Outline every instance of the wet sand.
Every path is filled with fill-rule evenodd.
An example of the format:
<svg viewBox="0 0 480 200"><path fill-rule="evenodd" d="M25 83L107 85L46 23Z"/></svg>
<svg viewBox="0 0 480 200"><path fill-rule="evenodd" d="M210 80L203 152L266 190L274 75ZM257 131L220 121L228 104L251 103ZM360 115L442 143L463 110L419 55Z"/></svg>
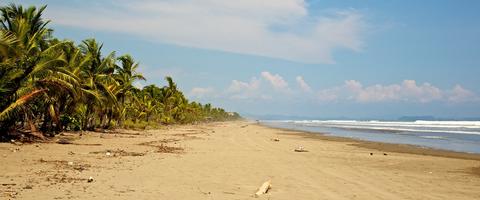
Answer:
<svg viewBox="0 0 480 200"><path fill-rule="evenodd" d="M270 128L247 122L230 122L168 127L162 130L132 131L121 130L107 133L85 132L81 135L66 133L49 143L21 144L0 143L0 199L255 199L253 195L264 181L272 180L272 189L257 199L480 199L480 155L428 149L407 145L400 145L369 142ZM293 152L300 145L309 152ZM89 177L93 178L93 182L88 182Z"/></svg>

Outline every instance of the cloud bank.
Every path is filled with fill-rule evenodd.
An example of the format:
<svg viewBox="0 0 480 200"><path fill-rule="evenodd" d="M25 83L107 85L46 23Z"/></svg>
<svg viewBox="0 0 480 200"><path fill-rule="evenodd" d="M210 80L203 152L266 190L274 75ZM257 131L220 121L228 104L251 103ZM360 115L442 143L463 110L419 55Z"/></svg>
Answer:
<svg viewBox="0 0 480 200"><path fill-rule="evenodd" d="M341 85L328 88L315 90L311 86L302 76L295 76L296 86L290 87L287 79L278 74L274 74L265 70L259 74L261 78L253 77L248 81L232 80L228 88L216 93L217 97L221 97L225 99L245 100L250 101L262 100L285 101L302 99L320 103L343 102L359 103L363 104L370 103L386 103L391 102L420 103L424 104L434 102L442 102L452 104L456 104L468 102L480 102L480 97L471 91L457 84L451 89L442 89L427 82L419 84L414 80L405 80L400 83L387 85L379 84L364 86L360 81L354 80L347 80ZM202 96L196 93L204 93L214 91L210 88L201 90L195 87L191 93L198 97ZM213 95L210 92L209 96Z"/></svg>
<svg viewBox="0 0 480 200"><path fill-rule="evenodd" d="M99 1L85 0L78 7L55 5L51 5L47 15L56 24L103 31L109 31L129 34L159 42L191 47L270 57L308 63L334 63L333 52L338 49L353 51L360 51L363 43L362 36L366 28L366 23L361 13L350 9L325 12L321 15L314 15L309 12L307 2L303 0L246 0L236 1L214 0L138 0L134 1L120 0Z"/></svg>
<svg viewBox="0 0 480 200"><path fill-rule="evenodd" d="M427 103L437 101L453 103L457 103L473 101L478 101L479 99L475 94L459 85L457 85L452 89L443 90L428 83L419 84L414 80L405 80L399 84L383 85L379 84L368 86L363 86L359 81L353 80L346 80L343 85L318 91L318 99L321 101L338 101L347 100L362 103L389 102L408 102Z"/></svg>

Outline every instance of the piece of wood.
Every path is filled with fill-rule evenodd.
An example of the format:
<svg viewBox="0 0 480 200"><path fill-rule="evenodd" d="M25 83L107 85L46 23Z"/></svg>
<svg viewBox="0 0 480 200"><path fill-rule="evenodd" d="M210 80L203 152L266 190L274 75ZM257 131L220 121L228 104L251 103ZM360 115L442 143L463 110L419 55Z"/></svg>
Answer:
<svg viewBox="0 0 480 200"><path fill-rule="evenodd" d="M296 152L307 152L309 151L303 148L305 147L299 147L293 150Z"/></svg>
<svg viewBox="0 0 480 200"><path fill-rule="evenodd" d="M62 139L58 139L56 143L61 144L73 144L71 140L64 138L60 138Z"/></svg>
<svg viewBox="0 0 480 200"><path fill-rule="evenodd" d="M257 197L268 192L268 191L271 187L271 180L267 180L269 181L264 182L262 185L255 194L255 197Z"/></svg>

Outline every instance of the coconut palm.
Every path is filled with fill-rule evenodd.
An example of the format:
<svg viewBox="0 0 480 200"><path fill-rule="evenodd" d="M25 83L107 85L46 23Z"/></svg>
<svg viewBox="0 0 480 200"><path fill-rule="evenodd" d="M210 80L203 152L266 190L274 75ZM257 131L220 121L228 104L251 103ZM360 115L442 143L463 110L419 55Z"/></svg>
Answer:
<svg viewBox="0 0 480 200"><path fill-rule="evenodd" d="M133 85L135 81L145 80L144 76L135 71L138 69L139 64L135 62L133 58L127 54L116 59L120 62L120 65L115 65L116 71L115 78L117 82L118 82L120 86L120 90L117 94L117 98L120 103L120 107L117 112L118 116L118 122L120 125L125 118L126 112L126 108L125 104L126 98L133 98L132 93L137 89Z"/></svg>
<svg viewBox="0 0 480 200"><path fill-rule="evenodd" d="M52 35L52 30L47 27L49 21L42 18L42 14L47 7L27 7L11 4L7 6L0 6L0 139L4 139L5 133L20 132L43 138L43 134L61 132L63 128L74 129L93 130L97 128L108 128L121 126L122 122L126 120L151 124L189 123L198 121L231 119L231 115L222 109L214 108L209 104L204 105L194 102L189 102L170 76L165 78L167 85L163 87L150 85L140 89L133 86L136 81L146 80L138 71L139 65L129 54L117 58L114 51L103 56L103 44L98 42L94 39L86 39L78 46L73 41L55 39Z"/></svg>
<svg viewBox="0 0 480 200"><path fill-rule="evenodd" d="M81 70L81 76L83 80L83 89L94 92L85 94L84 102L86 102L87 106L85 121L83 123L83 128L92 130L92 129L96 128L97 119L103 120L107 112L110 112L104 109L108 106L117 106L117 99L114 91L116 91L118 84L113 77L113 75L115 68L115 53L113 52L106 57L102 57L101 52L103 45L98 43L95 39L88 39L83 41L80 47L81 51L87 56L90 57L89 63ZM96 115L100 113L100 116Z"/></svg>
<svg viewBox="0 0 480 200"><path fill-rule="evenodd" d="M6 75L1 77L2 89L2 102L0 106L0 129L8 129L15 125L15 118L23 118L30 126L31 133L37 136L35 127L33 122L35 115L28 103L33 100L46 95L49 90L60 87L67 89L68 85L65 80L69 77L63 77L59 74L54 73L57 69L65 64L62 53L57 49L63 43L50 44L49 41L51 30L44 27L49 23L42 20L41 15L45 7L38 10L34 7L26 9L20 6L9 5L11 6L0 8L1 15L2 47L2 73Z"/></svg>

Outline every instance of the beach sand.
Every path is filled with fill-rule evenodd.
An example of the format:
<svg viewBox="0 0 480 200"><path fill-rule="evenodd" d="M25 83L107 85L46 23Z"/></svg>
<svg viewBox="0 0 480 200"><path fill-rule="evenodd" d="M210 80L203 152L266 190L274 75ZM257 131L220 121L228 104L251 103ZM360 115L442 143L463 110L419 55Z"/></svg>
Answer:
<svg viewBox="0 0 480 200"><path fill-rule="evenodd" d="M174 126L159 130L137 131L118 131L106 133L83 132L82 136L66 133L54 139L70 144L45 143L23 144L0 143L0 199L222 199L255 199L254 193L266 180L271 180L272 188L257 199L466 199L480 199L480 155L433 150L405 145L396 145L359 141L270 128L243 121L196 125ZM309 152L293 152L300 145ZM93 182L88 182L89 177L93 178Z"/></svg>

